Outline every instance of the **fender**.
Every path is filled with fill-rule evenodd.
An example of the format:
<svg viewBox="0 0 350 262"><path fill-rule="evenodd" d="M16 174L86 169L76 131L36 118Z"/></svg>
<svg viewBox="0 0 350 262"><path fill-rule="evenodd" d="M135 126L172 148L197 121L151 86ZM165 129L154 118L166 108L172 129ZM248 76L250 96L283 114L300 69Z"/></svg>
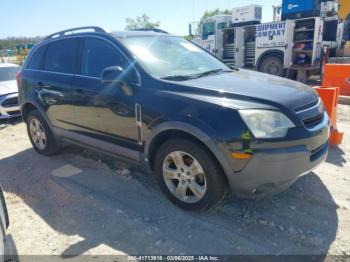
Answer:
<svg viewBox="0 0 350 262"><path fill-rule="evenodd" d="M147 162L148 160L149 150L153 140L161 133L165 131L181 131L186 133L195 137L208 147L211 152L216 158L222 167L226 176L229 176L232 172L229 162L225 155L220 149L218 143L210 136L206 133L200 129L196 127L189 124L177 121L171 121L160 124L152 130L145 142L144 155Z"/></svg>
<svg viewBox="0 0 350 262"><path fill-rule="evenodd" d="M23 117L23 108L28 105L30 105L34 107L40 112L42 116L46 121L51 129L52 129L53 126L52 125L45 112L41 106L37 102L30 100L27 99L22 102L20 107L22 115L22 119L25 121Z"/></svg>

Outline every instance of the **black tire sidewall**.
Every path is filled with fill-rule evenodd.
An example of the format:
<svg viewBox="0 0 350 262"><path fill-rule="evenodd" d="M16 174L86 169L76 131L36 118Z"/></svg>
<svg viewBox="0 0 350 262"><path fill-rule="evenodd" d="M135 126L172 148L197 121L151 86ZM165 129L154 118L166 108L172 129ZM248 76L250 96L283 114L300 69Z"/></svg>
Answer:
<svg viewBox="0 0 350 262"><path fill-rule="evenodd" d="M156 154L155 161L155 174L161 189L167 197L170 200L177 206L186 210L207 210L217 205L222 200L226 193L226 185L223 172L211 155L206 149L196 143L186 139L173 139L164 143L159 149ZM207 187L206 192L202 199L195 203L186 203L180 200L170 192L163 177L163 162L166 156L174 151L182 151L189 154L195 158L203 168L206 177Z"/></svg>
<svg viewBox="0 0 350 262"><path fill-rule="evenodd" d="M29 113L26 119L27 131L30 141L33 147L39 154L46 155L51 155L55 153L59 148L59 143L58 141L53 134L50 127L49 126L38 110L34 110L30 112ZM34 118L38 120L41 124L45 133L46 139L46 146L43 150L37 147L34 142L31 136L30 131L30 121Z"/></svg>
<svg viewBox="0 0 350 262"><path fill-rule="evenodd" d="M271 60L278 61L280 63L281 67L280 74L272 74L270 75L280 76L280 77L284 76L283 59L280 57L275 55L273 56L268 56L264 58L263 59L261 63L260 62L259 71L261 72L271 74L262 70L266 68L264 67L267 67L268 62L273 61Z"/></svg>

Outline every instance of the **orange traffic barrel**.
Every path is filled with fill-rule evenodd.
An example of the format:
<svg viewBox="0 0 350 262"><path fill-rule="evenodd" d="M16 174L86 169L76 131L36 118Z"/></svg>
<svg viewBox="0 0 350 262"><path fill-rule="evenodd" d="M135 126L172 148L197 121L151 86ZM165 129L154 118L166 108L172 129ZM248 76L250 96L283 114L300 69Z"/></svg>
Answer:
<svg viewBox="0 0 350 262"><path fill-rule="evenodd" d="M346 96L350 96L350 64L326 64L324 70L324 74L322 86L327 87L339 87L340 89L340 95Z"/></svg>
<svg viewBox="0 0 350 262"><path fill-rule="evenodd" d="M340 132L339 131L337 125L337 107L339 99L340 88L338 87L327 87L321 86L323 87L314 87L314 88L318 93L322 100L326 110L329 116L331 121L331 125L330 144L333 145L338 145L342 143L344 133Z"/></svg>

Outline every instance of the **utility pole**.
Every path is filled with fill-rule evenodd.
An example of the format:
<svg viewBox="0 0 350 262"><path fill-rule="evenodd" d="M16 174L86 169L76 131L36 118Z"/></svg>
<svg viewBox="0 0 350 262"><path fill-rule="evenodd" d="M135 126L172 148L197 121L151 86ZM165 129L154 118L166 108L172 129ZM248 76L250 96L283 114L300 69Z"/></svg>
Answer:
<svg viewBox="0 0 350 262"><path fill-rule="evenodd" d="M194 24L195 20L195 0L193 0L193 17L192 21Z"/></svg>
<svg viewBox="0 0 350 262"><path fill-rule="evenodd" d="M190 25L190 29L193 35L194 33L195 35L196 30L195 30L197 22L195 20L195 11L196 5L195 1L197 0L192 0L192 22L191 20L189 27Z"/></svg>

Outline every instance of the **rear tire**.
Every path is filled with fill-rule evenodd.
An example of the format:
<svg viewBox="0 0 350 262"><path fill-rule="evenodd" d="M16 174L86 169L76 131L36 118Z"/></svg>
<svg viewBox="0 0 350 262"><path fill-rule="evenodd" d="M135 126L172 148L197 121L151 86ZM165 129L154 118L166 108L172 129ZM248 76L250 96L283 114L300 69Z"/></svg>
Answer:
<svg viewBox="0 0 350 262"><path fill-rule="evenodd" d="M53 133L47 122L38 110L34 110L29 112L26 118L26 122L28 135L34 149L40 154L47 156L52 155L56 153L60 150L61 146L61 142Z"/></svg>
<svg viewBox="0 0 350 262"><path fill-rule="evenodd" d="M263 59L260 63L259 67L259 71L265 73L277 76L283 77L284 75L283 59L280 57L275 55L271 56L271 55L264 58Z"/></svg>
<svg viewBox="0 0 350 262"><path fill-rule="evenodd" d="M156 154L155 159L155 173L161 189L170 201L181 208L188 210L206 210L215 207L224 197L227 191L227 183L223 173L218 163L208 151L205 147L188 139L182 138L168 140L161 145Z"/></svg>

